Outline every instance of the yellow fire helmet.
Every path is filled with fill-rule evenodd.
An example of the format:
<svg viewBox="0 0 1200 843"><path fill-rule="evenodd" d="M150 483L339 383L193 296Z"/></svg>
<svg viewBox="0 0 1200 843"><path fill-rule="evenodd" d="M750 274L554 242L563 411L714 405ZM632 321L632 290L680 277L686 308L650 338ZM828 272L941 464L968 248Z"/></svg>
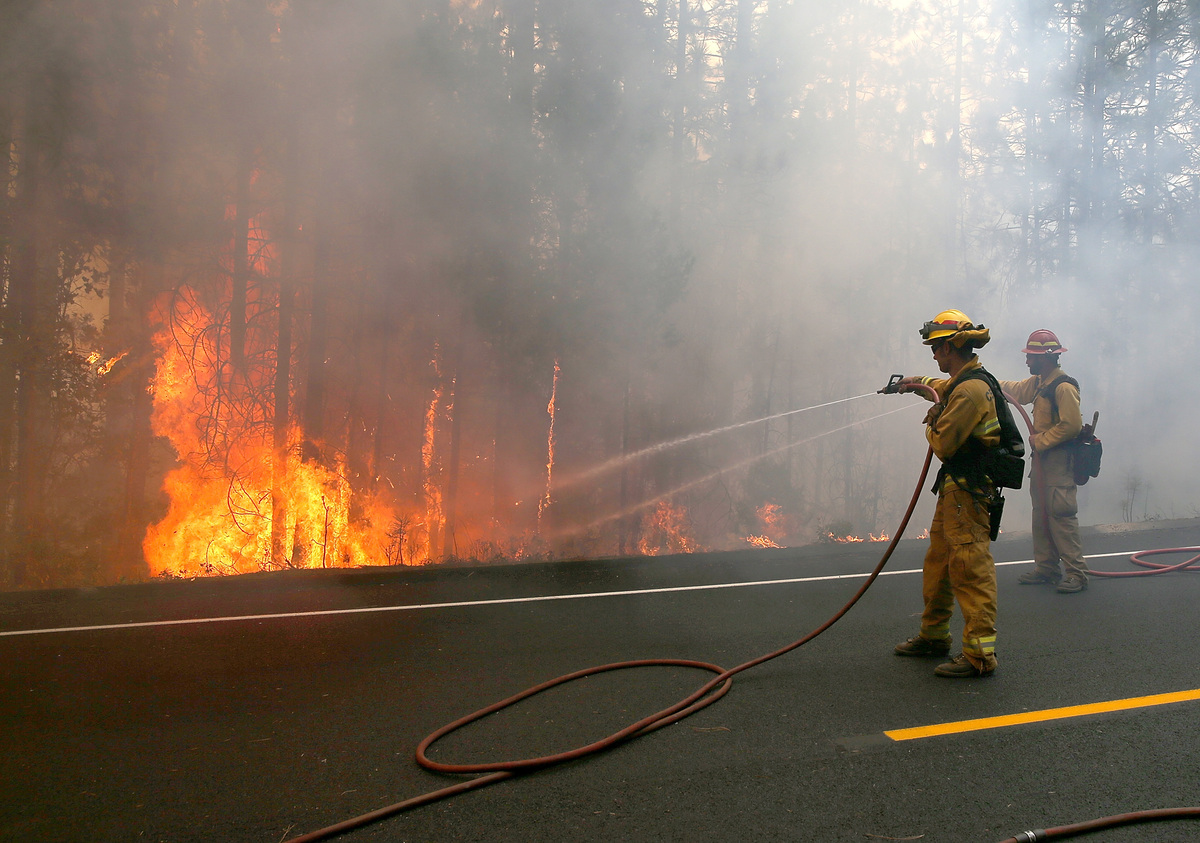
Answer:
<svg viewBox="0 0 1200 843"><path fill-rule="evenodd" d="M930 345L937 340L945 338L956 348L961 348L969 343L972 348L983 347L990 339L990 333L984 325L975 325L961 310L944 310L931 321L924 324L920 331L924 344Z"/></svg>

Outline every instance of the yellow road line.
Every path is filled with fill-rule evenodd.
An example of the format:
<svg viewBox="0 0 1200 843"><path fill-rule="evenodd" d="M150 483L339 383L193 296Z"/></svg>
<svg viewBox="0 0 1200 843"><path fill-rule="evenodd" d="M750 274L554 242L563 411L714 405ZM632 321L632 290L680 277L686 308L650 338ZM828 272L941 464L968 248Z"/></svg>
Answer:
<svg viewBox="0 0 1200 843"><path fill-rule="evenodd" d="M1156 706L1188 701L1200 700L1200 689L1184 691L1088 704L1007 715L886 731L885 735L893 741L901 741L996 728L1124 710Z"/></svg>

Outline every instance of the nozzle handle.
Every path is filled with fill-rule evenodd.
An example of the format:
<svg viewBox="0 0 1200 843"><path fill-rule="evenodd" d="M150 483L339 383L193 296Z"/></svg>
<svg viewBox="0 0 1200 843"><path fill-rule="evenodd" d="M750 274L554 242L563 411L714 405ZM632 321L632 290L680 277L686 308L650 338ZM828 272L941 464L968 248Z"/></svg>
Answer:
<svg viewBox="0 0 1200 843"><path fill-rule="evenodd" d="M880 389L877 394L892 394L900 392L900 382L905 376L901 374L892 374L886 386Z"/></svg>

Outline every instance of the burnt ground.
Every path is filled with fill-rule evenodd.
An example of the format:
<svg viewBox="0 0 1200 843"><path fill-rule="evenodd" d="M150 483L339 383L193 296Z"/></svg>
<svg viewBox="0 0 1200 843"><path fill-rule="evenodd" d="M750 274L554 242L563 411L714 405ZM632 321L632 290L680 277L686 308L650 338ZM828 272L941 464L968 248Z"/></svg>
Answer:
<svg viewBox="0 0 1200 843"><path fill-rule="evenodd" d="M0 841L281 841L457 781L419 768L412 759L415 744L442 724L556 675L629 658L689 658L731 667L803 636L843 605L884 546L863 544L484 569L332 571L0 595ZM1023 831L1135 810L1198 804L1200 700L902 742L881 735L886 730L1200 689L1200 653L1194 645L1200 578L1184 573L1120 580L1095 578L1087 593L1066 596L1015 581L1030 553L1028 534L1005 534L994 547L1000 577L999 672L983 681L943 680L931 674L935 661L896 658L890 649L917 629L922 541L902 541L885 574L843 620L808 646L738 676L729 695L688 719L595 757L514 779L412 811L340 838L348 841L907 840L993 843ZM541 755L591 741L683 696L710 676L694 669L648 668L590 677L452 735L433 749L435 758L465 762ZM1096 569L1134 570L1123 556L1134 550L1200 544L1200 520L1085 530L1085 547ZM1200 839L1200 823L1185 822L1119 828L1087 837L1107 842ZM660 589L789 579L797 582L674 591Z"/></svg>

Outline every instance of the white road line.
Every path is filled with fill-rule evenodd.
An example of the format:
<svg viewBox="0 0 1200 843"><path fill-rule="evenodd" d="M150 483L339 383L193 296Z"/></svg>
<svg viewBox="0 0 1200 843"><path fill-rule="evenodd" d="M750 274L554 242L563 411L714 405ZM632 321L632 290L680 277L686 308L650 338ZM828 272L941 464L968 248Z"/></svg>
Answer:
<svg viewBox="0 0 1200 843"><path fill-rule="evenodd" d="M771 580L629 590L466 601L279 613L137 622L70 627L0 631L0 637L9 637L187 625L358 614L471 607L611 597L620 597L791 584L865 578L867 573L792 578ZM920 574L922 569L882 571L881 576ZM1130 556L1136 551L1087 555L1091 559L1119 556ZM997 567L1032 564L1032 559L997 563Z"/></svg>

